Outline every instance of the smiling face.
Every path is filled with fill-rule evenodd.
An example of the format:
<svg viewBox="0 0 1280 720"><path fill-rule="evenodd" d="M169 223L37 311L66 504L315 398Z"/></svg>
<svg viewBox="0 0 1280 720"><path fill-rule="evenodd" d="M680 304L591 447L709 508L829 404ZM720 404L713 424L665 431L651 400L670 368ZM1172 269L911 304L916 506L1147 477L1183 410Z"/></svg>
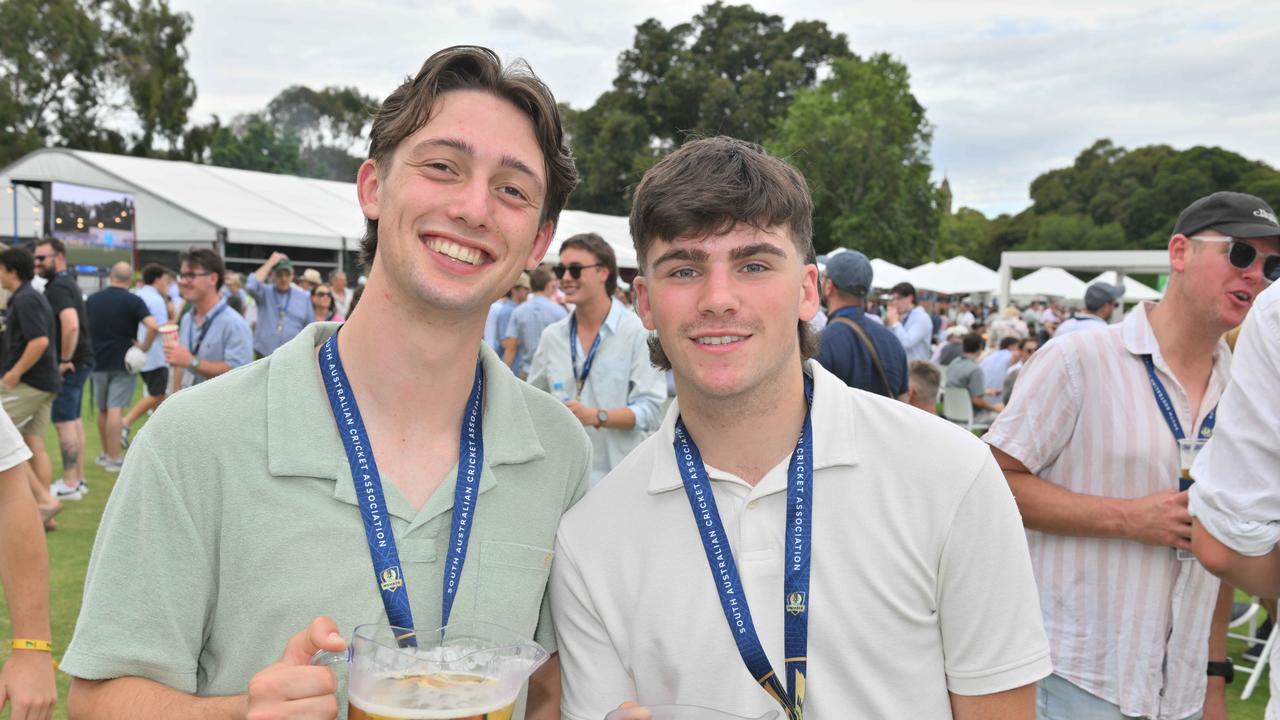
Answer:
<svg viewBox="0 0 1280 720"><path fill-rule="evenodd" d="M482 314L494 300L508 292L522 271L534 268L550 243L552 222L539 223L545 191L544 161L529 117L507 101L483 92L461 89L439 96L428 123L403 141L383 169L367 160L360 169L358 189L365 216L378 222L378 249L369 281L383 275L393 293L408 301L451 313Z"/></svg>
<svg viewBox="0 0 1280 720"><path fill-rule="evenodd" d="M740 223L725 233L704 238L684 238L669 242L654 240L649 248L644 276L636 278L637 309L647 329L656 331L675 374L679 394L692 392L707 398L736 397L788 376L787 367L800 362L798 321L811 319L819 306L816 266L805 265L786 228L760 230Z"/></svg>
<svg viewBox="0 0 1280 720"><path fill-rule="evenodd" d="M1200 309L1203 321L1220 328L1222 332L1240 325L1256 297L1268 286L1262 274L1262 257L1267 254L1280 252L1280 237L1244 239L1238 241L1254 247L1259 257L1246 269L1237 269L1228 260L1229 244L1225 242L1205 242L1190 240L1178 234L1170 242L1171 265L1176 273L1182 275L1178 291L1191 301L1189 305ZM1225 238L1222 234L1212 230L1197 232L1196 237Z"/></svg>
<svg viewBox="0 0 1280 720"><path fill-rule="evenodd" d="M564 249L559 253L560 264L566 268L560 279L560 287L564 294L567 302L578 304L595 300L607 300L606 284L608 276L608 267L590 267L601 265L597 257L585 249L574 247ZM581 268L579 277L575 279L569 269L575 264Z"/></svg>

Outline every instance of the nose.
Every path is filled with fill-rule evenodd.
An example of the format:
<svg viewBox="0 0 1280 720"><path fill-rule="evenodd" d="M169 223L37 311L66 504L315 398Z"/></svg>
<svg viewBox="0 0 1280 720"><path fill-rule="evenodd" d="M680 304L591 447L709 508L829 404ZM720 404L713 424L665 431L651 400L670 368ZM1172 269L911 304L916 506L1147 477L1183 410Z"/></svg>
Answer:
<svg viewBox="0 0 1280 720"><path fill-rule="evenodd" d="M450 218L461 223L474 228L488 227L491 213L491 199L488 186L483 180L473 177L466 180L456 187L449 203L448 210Z"/></svg>
<svg viewBox="0 0 1280 720"><path fill-rule="evenodd" d="M697 309L704 314L716 315L733 314L740 306L740 301L732 269L728 267L715 265L708 268L704 277L697 300Z"/></svg>

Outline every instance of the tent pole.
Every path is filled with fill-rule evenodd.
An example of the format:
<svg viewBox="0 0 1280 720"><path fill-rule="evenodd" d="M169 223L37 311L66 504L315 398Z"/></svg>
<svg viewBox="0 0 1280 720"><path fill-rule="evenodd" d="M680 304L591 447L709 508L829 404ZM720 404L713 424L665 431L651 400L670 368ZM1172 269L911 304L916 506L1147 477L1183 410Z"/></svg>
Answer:
<svg viewBox="0 0 1280 720"><path fill-rule="evenodd" d="M1123 297L1116 307L1111 319L1111 323L1118 323L1123 321L1125 313ZM1123 269L1118 269L1115 271L1116 275L1116 285L1123 288L1125 284L1126 271Z"/></svg>

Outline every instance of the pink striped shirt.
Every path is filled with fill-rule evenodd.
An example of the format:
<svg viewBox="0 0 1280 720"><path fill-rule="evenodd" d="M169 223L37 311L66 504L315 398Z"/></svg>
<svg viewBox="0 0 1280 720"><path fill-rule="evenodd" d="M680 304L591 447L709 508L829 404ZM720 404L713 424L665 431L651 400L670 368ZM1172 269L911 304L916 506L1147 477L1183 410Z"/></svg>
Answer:
<svg viewBox="0 0 1280 720"><path fill-rule="evenodd" d="M1198 562L1177 560L1174 549L1125 540L1054 535L1028 529L1027 536L1055 673L1133 716L1180 720L1200 711L1203 706L1210 620L1219 584ZM1199 427L1205 415L1215 406L1228 381L1230 354L1224 341L1215 351L1213 372L1193 426L1188 395L1166 365L1147 317L1150 305L1139 306L1120 324L1097 332L1072 334L1048 343L1021 370L1012 400L983 439L1020 461L1039 477L1076 493L1121 498L1136 498L1177 488L1180 463L1177 443L1156 403L1142 357L1150 353L1188 436Z"/></svg>

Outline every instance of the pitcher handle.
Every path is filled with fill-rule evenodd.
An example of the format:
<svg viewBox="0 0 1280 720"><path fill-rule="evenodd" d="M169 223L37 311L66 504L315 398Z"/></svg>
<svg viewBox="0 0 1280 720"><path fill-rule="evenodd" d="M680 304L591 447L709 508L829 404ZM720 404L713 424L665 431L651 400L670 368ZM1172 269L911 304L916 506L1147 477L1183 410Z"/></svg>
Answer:
<svg viewBox="0 0 1280 720"><path fill-rule="evenodd" d="M350 663L352 659L352 648L350 645L347 649L341 652L317 651L310 660L309 664L313 666L333 666L345 663Z"/></svg>

